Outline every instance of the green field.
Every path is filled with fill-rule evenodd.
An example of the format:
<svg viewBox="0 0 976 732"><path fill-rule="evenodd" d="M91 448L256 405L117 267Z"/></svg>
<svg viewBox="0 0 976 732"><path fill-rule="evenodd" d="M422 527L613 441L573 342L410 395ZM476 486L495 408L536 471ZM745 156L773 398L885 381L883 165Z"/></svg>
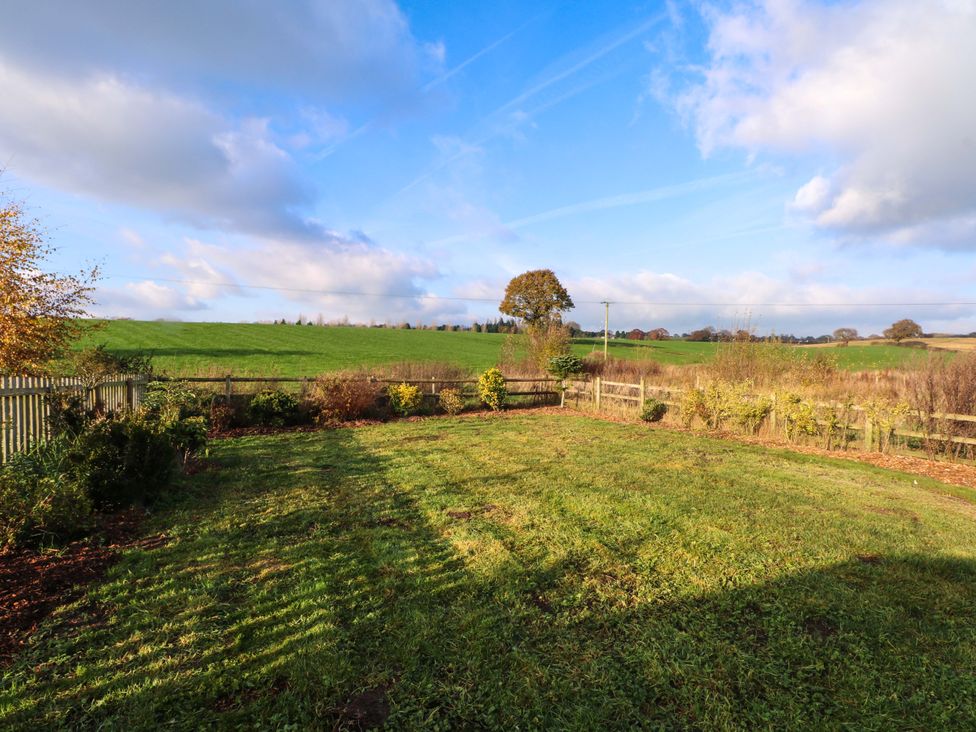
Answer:
<svg viewBox="0 0 976 732"><path fill-rule="evenodd" d="M5 729L356 729L385 723L389 729L974 729L976 719L976 492L867 466L580 417L524 414L393 423L371 427L216 442L211 468L188 479L185 496L157 509L145 531L165 533L168 542L152 549L129 549L104 582L47 620L14 664L1 673L0 726Z"/></svg>
<svg viewBox="0 0 976 732"><path fill-rule="evenodd" d="M180 375L222 374L284 376L308 376L336 370L409 361L439 361L453 363L478 372L498 363L506 336L495 334L366 328L249 324L111 321L84 340L82 346L103 343L112 351L122 353L151 353L157 371ZM613 339L609 353L620 358L648 359L667 364L707 363L714 353L717 344L679 341L642 342ZM880 345L828 349L845 369L892 368L920 355L917 350ZM577 339L573 349L580 356L603 349L601 339ZM821 349L804 348L804 353L817 354Z"/></svg>

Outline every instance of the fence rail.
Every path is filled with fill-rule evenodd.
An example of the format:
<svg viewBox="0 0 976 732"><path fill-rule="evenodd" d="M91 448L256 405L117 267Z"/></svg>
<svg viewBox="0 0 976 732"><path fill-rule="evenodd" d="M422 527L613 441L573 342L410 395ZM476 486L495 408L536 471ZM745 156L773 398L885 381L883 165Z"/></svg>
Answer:
<svg viewBox="0 0 976 732"><path fill-rule="evenodd" d="M124 374L107 377L96 384L91 384L78 377L20 377L0 376L0 463L5 462L15 454L29 450L49 437L50 398L51 393L75 393L81 396L87 409L113 411L138 408L145 388L146 380L145 376Z"/></svg>
<svg viewBox="0 0 976 732"><path fill-rule="evenodd" d="M658 400L670 407L678 406L679 402L672 397L684 394L685 388L649 385L642 379L636 384L620 382L604 381L597 377L590 381L567 381L564 395L572 397L583 397L600 409L607 399L637 403L638 410L643 405L647 392L653 392L662 396ZM880 434L878 425L873 423L864 406L860 405L845 405L834 402L815 402L814 406L821 408L846 409L861 416L860 420L842 425L845 429L861 433L864 449L871 450ZM976 437L949 435L933 432L927 433L909 428L902 424L890 429L890 436L928 440L960 445L976 446ZM976 423L976 415L934 412L928 414L913 409L908 415L923 421ZM771 427L775 430L777 426L774 395L773 399L774 409L770 416ZM636 391L637 395L616 393L611 389L628 389ZM816 420L821 426L827 423L822 420ZM754 400L759 395L751 395Z"/></svg>
<svg viewBox="0 0 976 732"><path fill-rule="evenodd" d="M298 384L306 386L314 382L316 377L245 377L223 376L185 377L130 375L114 375L92 385L77 377L0 377L0 463L7 462L14 454L27 451L49 438L50 396L52 392L74 392L82 395L86 408L110 412L137 409L141 403L149 381L178 381L202 384L210 383L222 386L222 394L229 399L235 395L235 384ZM362 380L380 384L407 383L420 386L425 399L436 399L443 388L478 384L477 379L382 379L367 377ZM560 393L556 388L556 381L550 378L506 378L508 384L529 385L508 392L511 397L556 397Z"/></svg>

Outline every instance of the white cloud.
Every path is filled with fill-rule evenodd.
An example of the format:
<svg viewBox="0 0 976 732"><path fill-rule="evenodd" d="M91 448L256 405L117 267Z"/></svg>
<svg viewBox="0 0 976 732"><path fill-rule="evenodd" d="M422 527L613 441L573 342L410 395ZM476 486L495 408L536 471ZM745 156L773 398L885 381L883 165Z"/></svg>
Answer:
<svg viewBox="0 0 976 732"><path fill-rule="evenodd" d="M205 302L192 296L180 288L147 279L138 282L128 283L121 287L99 287L95 293L97 304L92 309L94 315L101 317L154 318L164 316L172 317L174 313L205 310L209 307Z"/></svg>
<svg viewBox="0 0 976 732"><path fill-rule="evenodd" d="M363 239L335 238L326 243L296 240L288 241L251 238L248 242L232 246L186 239L183 251L164 254L157 263L175 273L165 277L185 281L175 286L188 302L214 305L218 299L229 296L276 296L306 312L323 312L328 318L346 316L364 322L374 318L381 320L423 322L436 318L465 318L466 307L462 304L425 297L428 293L422 283L441 277L435 265L426 260L390 251ZM160 297L159 315L165 315L167 308Z"/></svg>
<svg viewBox="0 0 976 732"><path fill-rule="evenodd" d="M263 233L286 231L292 234L317 235L322 232L295 212L313 201L312 189L302 179L288 154L274 143L266 120L250 119L235 125L194 100L133 85L113 76L97 76L75 81L40 76L0 63L0 87L5 101L0 107L0 151L9 157L11 167L20 174L63 189L141 207L202 226Z"/></svg>
<svg viewBox="0 0 976 732"><path fill-rule="evenodd" d="M828 333L837 327L850 325L866 332L878 331L900 317L912 317L929 330L969 333L976 325L976 307L919 305L895 308L868 304L910 302L928 303L967 300L933 288L857 287L820 281L808 271L803 278L777 279L761 272L745 271L699 280L694 280L667 273L641 271L630 274L566 279L566 284L578 306L568 317L591 327L602 327L603 306L584 302L611 300L611 329L666 327L673 331L686 331L707 325L725 328L752 326L761 334L794 332L799 335ZM797 306L775 305L771 303L787 303Z"/></svg>
<svg viewBox="0 0 976 732"><path fill-rule="evenodd" d="M18 2L5 4L0 33L2 55L20 65L83 79L122 68L132 77L152 85L199 90L199 85L226 84L232 90L243 87L289 92L304 100L318 103L343 98L361 98L374 103L381 97L388 101L415 88L417 71L427 55L410 32L408 22L393 0L283 0L271 3L254 0L175 0L149 3L91 0L81 3Z"/></svg>
<svg viewBox="0 0 976 732"><path fill-rule="evenodd" d="M975 213L976 202L976 95L971 94L973 71L976 67L976 3L971 0L878 0L822 5L789 0L767 0L704 13L710 26L708 65L703 70L705 80L679 95L675 102L694 124L701 149L706 156L722 147L741 148L753 155L763 153L816 156L834 161L835 168L827 175L815 177L797 192L795 201L819 226L859 234L887 233ZM936 226L926 243L940 245Z"/></svg>

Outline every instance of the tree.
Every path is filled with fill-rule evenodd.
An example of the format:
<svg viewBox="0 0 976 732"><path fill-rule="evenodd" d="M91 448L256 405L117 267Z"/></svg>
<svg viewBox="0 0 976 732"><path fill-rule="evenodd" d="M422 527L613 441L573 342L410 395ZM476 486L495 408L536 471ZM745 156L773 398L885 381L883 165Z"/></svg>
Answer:
<svg viewBox="0 0 976 732"><path fill-rule="evenodd" d="M845 345L858 337L858 331L853 328L844 327L838 328L833 332L833 338L838 341L840 341Z"/></svg>
<svg viewBox="0 0 976 732"><path fill-rule="evenodd" d="M647 340L666 340L670 338L670 335L668 330L662 327L660 327L650 331L646 333Z"/></svg>
<svg viewBox="0 0 976 732"><path fill-rule="evenodd" d="M561 320L561 313L574 307L571 297L552 271L546 269L529 271L517 276L511 280L506 288L504 297L499 307L500 312L523 320L528 327L540 326L544 327Z"/></svg>
<svg viewBox="0 0 976 732"><path fill-rule="evenodd" d="M896 322L890 327L883 331L884 337L897 343L908 338L917 338L922 336L923 332L921 326L911 319L903 319Z"/></svg>
<svg viewBox="0 0 976 732"><path fill-rule="evenodd" d="M626 338L632 340L644 340L646 333L645 335L644 331L638 328L634 328L626 334Z"/></svg>
<svg viewBox="0 0 976 732"><path fill-rule="evenodd" d="M20 205L14 202L1 202L0 207L0 373L30 375L44 372L51 361L63 355L86 327L78 318L86 317L91 300L92 285L98 278L98 268L75 275L60 275L45 273L42 268L45 261L54 252L38 222L28 218Z"/></svg>

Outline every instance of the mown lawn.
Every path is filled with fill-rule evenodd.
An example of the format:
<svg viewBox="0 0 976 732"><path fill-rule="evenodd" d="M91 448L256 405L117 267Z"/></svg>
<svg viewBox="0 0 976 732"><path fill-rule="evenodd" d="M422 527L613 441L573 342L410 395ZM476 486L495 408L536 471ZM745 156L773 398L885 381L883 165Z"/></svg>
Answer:
<svg viewBox="0 0 976 732"><path fill-rule="evenodd" d="M176 375L227 374L269 376L309 376L332 371L410 361L449 362L477 372L498 364L506 335L462 332L256 324L122 321L108 322L79 343L79 348L103 343L113 352L125 354L151 353L156 370ZM651 360L674 365L707 363L713 358L718 344L698 342L610 340L609 354L622 358ZM925 354L915 349L881 345L855 345L828 350L842 368L856 370L899 367ZM580 338L573 343L573 351L580 356L603 351L602 339ZM804 354L812 356L823 351L819 348L802 348Z"/></svg>
<svg viewBox="0 0 976 732"><path fill-rule="evenodd" d="M902 729L974 728L976 717L976 494L864 465L571 416L470 417L227 441L215 445L211 469L189 478L186 496L157 511L147 529L171 537L164 547L129 551L104 583L50 619L2 678L0 727L12 729L337 728L384 723L391 729L819 728Z"/></svg>

